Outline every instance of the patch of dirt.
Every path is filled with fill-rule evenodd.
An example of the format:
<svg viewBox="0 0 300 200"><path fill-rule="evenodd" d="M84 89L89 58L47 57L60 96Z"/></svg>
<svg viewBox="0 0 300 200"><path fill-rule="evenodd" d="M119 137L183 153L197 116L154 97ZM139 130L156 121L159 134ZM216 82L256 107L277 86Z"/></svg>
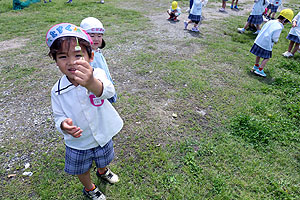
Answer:
<svg viewBox="0 0 300 200"><path fill-rule="evenodd" d="M29 40L30 39L18 38L13 38L15 39L7 40L0 42L0 47L1 45L0 52L3 51L7 51L12 49L16 49L24 47Z"/></svg>

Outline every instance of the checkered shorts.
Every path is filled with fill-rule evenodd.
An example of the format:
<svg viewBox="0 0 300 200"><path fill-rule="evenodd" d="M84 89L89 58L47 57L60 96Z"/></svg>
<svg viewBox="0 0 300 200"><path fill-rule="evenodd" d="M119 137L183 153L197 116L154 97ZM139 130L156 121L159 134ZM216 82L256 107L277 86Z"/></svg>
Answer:
<svg viewBox="0 0 300 200"><path fill-rule="evenodd" d="M194 22L198 22L198 24L201 20L201 15L197 15L189 14L188 19L192 20Z"/></svg>
<svg viewBox="0 0 300 200"><path fill-rule="evenodd" d="M86 150L79 150L71 148L67 146L66 145L65 166L65 172L72 175L79 175L84 173L88 171L92 166L93 161L95 161L97 169L98 168L103 168L105 167L113 160L114 156L113 142L111 139L106 145L102 147L100 146L90 149Z"/></svg>
<svg viewBox="0 0 300 200"><path fill-rule="evenodd" d="M274 6L273 4L273 7L270 3L267 8L271 10L272 13L276 13L278 9L279 6Z"/></svg>
<svg viewBox="0 0 300 200"><path fill-rule="evenodd" d="M285 38L296 43L300 43L300 40L298 36L290 34L287 34L289 35Z"/></svg>
<svg viewBox="0 0 300 200"><path fill-rule="evenodd" d="M249 22L251 24L259 25L263 23L263 16L261 15L250 15L248 18L247 22Z"/></svg>
<svg viewBox="0 0 300 200"><path fill-rule="evenodd" d="M259 57L267 59L272 57L272 51L269 51L264 49L260 47L256 44L254 42L254 44L251 49L250 52L255 55Z"/></svg>

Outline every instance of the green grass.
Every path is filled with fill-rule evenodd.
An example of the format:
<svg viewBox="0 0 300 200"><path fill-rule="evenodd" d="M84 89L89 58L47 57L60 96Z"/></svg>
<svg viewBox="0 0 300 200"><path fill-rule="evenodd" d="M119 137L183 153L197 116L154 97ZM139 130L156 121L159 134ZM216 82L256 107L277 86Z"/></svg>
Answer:
<svg viewBox="0 0 300 200"><path fill-rule="evenodd" d="M238 34L235 29L244 24L248 16L226 18L227 20L216 20L215 31L198 38L191 37L174 39L158 37L148 31L155 27L143 14L142 10L135 11L121 8L120 1L106 1L105 5L95 4L92 0L82 1L74 1L72 5L66 5L63 0L54 1L50 4L36 3L21 11L11 11L9 1L5 0L1 6L1 19L0 40L16 39L29 38L24 47L1 52L1 105L6 106L11 98L19 98L24 102L23 107L26 112L35 112L35 106L42 106L46 111L50 106L49 91L60 75L53 62L47 55L48 51L44 39L47 30L54 24L67 21L76 24L92 13L102 21L106 29L105 37L107 44L106 51L142 41L142 46L124 54L121 50L117 67L113 63L118 94L118 102L115 106L125 122L124 128L115 138L116 157L110 167L122 178L119 184L109 185L99 181L93 172L92 177L109 199L192 199L242 199L299 199L300 137L299 125L300 115L299 85L300 57L299 52L294 58L286 59L280 55L288 48L289 41L285 39L291 26L286 25L277 44L273 47L273 57L266 65L267 78L256 77L249 72L256 58L249 51L255 38L252 33ZM0 162L4 164L22 156L29 156L31 165L28 170L34 173L32 177L22 176L24 162L18 159L8 172L4 167L0 167L1 187L0 199L82 199L82 187L77 178L66 174L63 170L64 166L64 146L62 136L55 130L51 116L46 113L37 113L29 123L20 119L17 123L17 127L8 127L3 134L0 143ZM178 49L199 46L187 56L178 56L171 52L161 50L159 44L167 45L175 39ZM6 127L4 123L9 123L10 113L15 111L5 107L0 125ZM36 118L44 118L45 114L45 123L31 125ZM33 126L32 132L26 132L26 127ZM13 178L6 178L11 173L18 174ZM295 5L297 0L291 0L288 5ZM202 24L201 29L206 30L208 25ZM122 91L118 92L118 84L122 86ZM172 113L176 113L178 117L172 119ZM198 114L201 110L205 111L205 115ZM143 3L137 1L136 7ZM20 126L25 128L17 131Z"/></svg>

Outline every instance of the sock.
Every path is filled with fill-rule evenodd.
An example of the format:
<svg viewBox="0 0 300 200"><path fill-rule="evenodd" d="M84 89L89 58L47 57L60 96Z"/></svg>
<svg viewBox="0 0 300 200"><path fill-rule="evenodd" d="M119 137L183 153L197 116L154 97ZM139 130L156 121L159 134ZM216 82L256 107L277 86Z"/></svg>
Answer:
<svg viewBox="0 0 300 200"><path fill-rule="evenodd" d="M261 67L259 67L260 72L262 70L264 69Z"/></svg>
<svg viewBox="0 0 300 200"><path fill-rule="evenodd" d="M104 175L108 170L107 168L104 173L100 173L98 169L98 171L100 175Z"/></svg>
<svg viewBox="0 0 300 200"><path fill-rule="evenodd" d="M89 190L87 190L85 187L85 191L92 191L97 187L93 184L93 188Z"/></svg>
<svg viewBox="0 0 300 200"><path fill-rule="evenodd" d="M259 64L255 64L256 67L259 67Z"/></svg>

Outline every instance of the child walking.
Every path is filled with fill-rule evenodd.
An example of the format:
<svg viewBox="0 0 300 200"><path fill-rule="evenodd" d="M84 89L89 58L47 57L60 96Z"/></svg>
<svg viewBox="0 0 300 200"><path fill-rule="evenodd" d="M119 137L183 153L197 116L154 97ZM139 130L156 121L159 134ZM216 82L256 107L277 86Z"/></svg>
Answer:
<svg viewBox="0 0 300 200"><path fill-rule="evenodd" d="M299 48L300 40L300 11L294 18L292 21L292 27L287 37L288 40L290 40L290 45L289 43L288 51L284 52L286 53L281 54L286 57L290 57L294 56L294 55ZM294 46L294 50L293 48Z"/></svg>
<svg viewBox="0 0 300 200"><path fill-rule="evenodd" d="M100 68L104 70L108 79L114 84L109 71L106 60L103 55L101 51L105 46L106 44L103 38L103 33L104 35L105 30L101 22L97 19L93 17L89 17L84 19L83 19L80 25L80 27L84 29L89 35L93 41L92 45L92 49L94 53L94 58L93 62L90 63L93 68ZM108 101L112 103L116 102L117 98L117 94L114 95L114 96L108 99Z"/></svg>
<svg viewBox="0 0 300 200"><path fill-rule="evenodd" d="M191 30L195 32L199 32L198 25L201 19L202 9L202 4L204 0L194 0L193 5L190 11L190 13L188 17L189 21L185 21L184 24L184 29L187 29L189 23L194 23L194 27Z"/></svg>
<svg viewBox="0 0 300 200"><path fill-rule="evenodd" d="M256 55L255 65L253 66L252 71L256 74L263 77L267 77L263 70L266 64L272 56L272 50L274 43L277 43L279 39L281 32L284 27L284 25L292 21L294 14L292 10L290 9L285 9L281 11L279 16L277 20L271 20L266 23L256 38L252 47L250 51L252 54ZM263 60L259 66L260 58L263 58Z"/></svg>
<svg viewBox="0 0 300 200"><path fill-rule="evenodd" d="M178 5L177 1L173 1L170 7L171 8L167 10L168 15L169 13L169 18L168 18L169 20L178 21L178 19L177 19L180 14L181 14L181 10L179 6Z"/></svg>
<svg viewBox="0 0 300 200"><path fill-rule="evenodd" d="M82 28L69 23L61 23L50 28L46 35L46 41L47 45L50 49L49 56L53 58L60 70L64 75L56 82L51 91L51 99L56 128L63 134L66 147L65 160L65 172L72 175L76 175L84 187L83 194L89 198L95 200L106 200L105 196L91 180L90 171L93 161L95 162L97 169L96 175L101 178L111 183L115 183L119 181L118 176L111 171L107 166L113 160L114 156L112 137L118 133L122 128L123 122L115 109L107 99L113 96L115 92L113 84L107 78L106 74L102 69L98 68L93 69L89 63L93 61L93 54L89 37Z"/></svg>
<svg viewBox="0 0 300 200"><path fill-rule="evenodd" d="M265 17L268 19L274 20L275 19L275 15L277 12L278 8L282 3L282 1L280 0L270 0L270 3L267 8L267 13L269 12L269 14ZM270 12L268 11L270 10Z"/></svg>
<svg viewBox="0 0 300 200"><path fill-rule="evenodd" d="M251 25L249 24L253 24L255 25L257 30L254 34L258 34L260 31L260 26L263 22L263 14L265 10L265 9L269 4L269 0L254 0L255 3L254 4L252 10L244 27L242 28L238 28L238 32L243 33L244 33L246 29Z"/></svg>

